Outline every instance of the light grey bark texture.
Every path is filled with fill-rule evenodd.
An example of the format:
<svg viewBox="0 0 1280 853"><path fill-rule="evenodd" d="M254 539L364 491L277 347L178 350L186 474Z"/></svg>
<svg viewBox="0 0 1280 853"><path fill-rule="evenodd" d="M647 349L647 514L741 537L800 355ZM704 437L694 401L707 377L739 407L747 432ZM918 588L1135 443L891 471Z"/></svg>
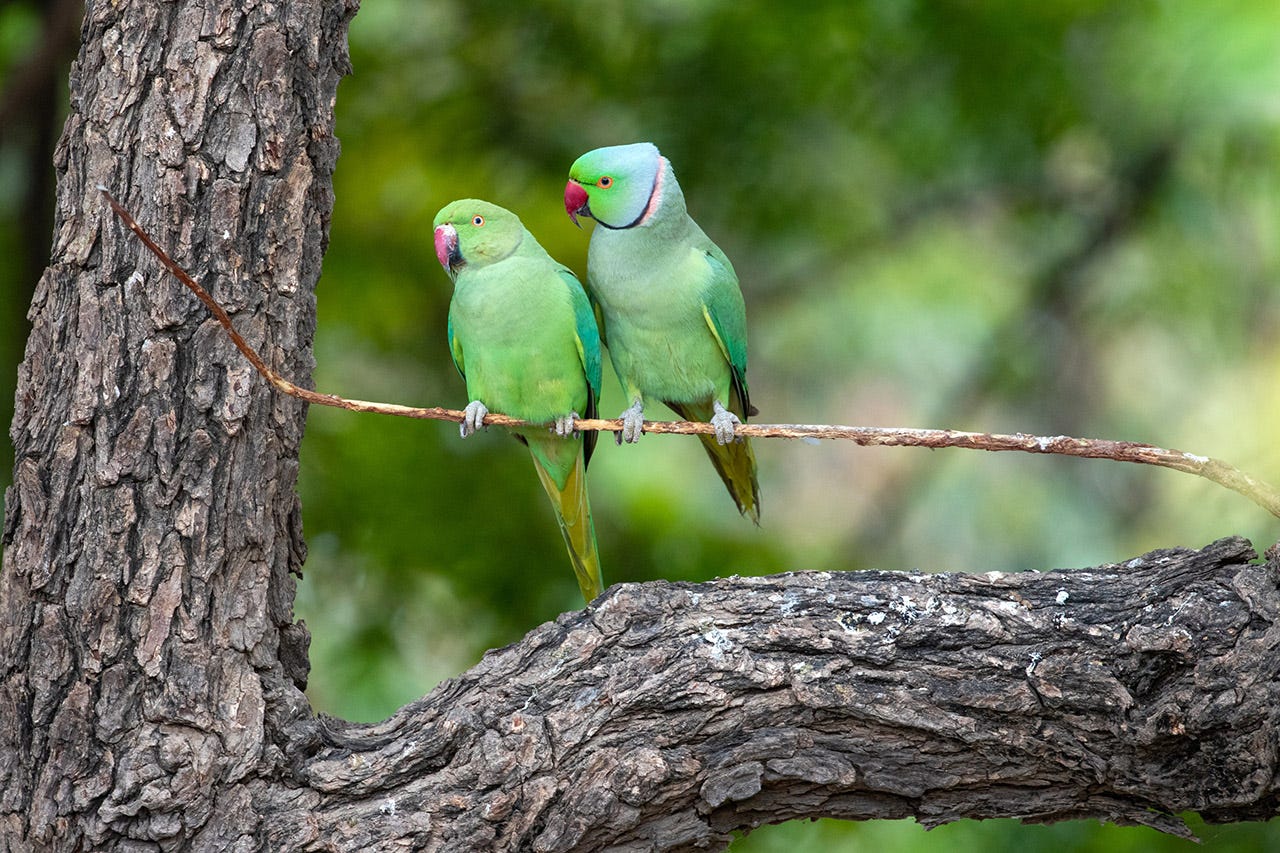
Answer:
<svg viewBox="0 0 1280 853"><path fill-rule="evenodd" d="M972 576L856 572L616 587L586 610L545 625L377 726L316 718L304 698L307 634L292 618L294 578L304 554L294 484L304 408L256 378L195 300L168 278L108 210L93 187L102 182L231 310L240 329L281 374L304 381L310 372L314 295L332 202L334 92L346 65L345 30L356 3L316 0L282 2L89 3L67 128L58 152L58 218L51 262L37 289L14 421L15 483L6 496L0 600L0 850L718 850L732 831L801 816L953 818L1011 816L1040 821L1089 816L1180 830L1171 814L1192 808L1215 822L1267 818L1279 813L1280 609L1277 555L1259 564L1247 542L1229 538L1200 551L1160 551L1122 565L1063 573Z"/></svg>
<svg viewBox="0 0 1280 853"><path fill-rule="evenodd" d="M1277 783L1280 700L1280 564L1274 551L1263 565L1243 539L1225 539L1199 551L1158 551L1121 564L1076 571L976 576L877 572L805 573L693 585L660 583L615 586L588 608L543 626L378 726L298 721L295 771L306 791L282 802L271 835L272 849L395 849L396 841L430 850L661 851L721 849L731 831L796 817L916 818L928 826L966 817L1016 817L1038 822L1090 817L1186 833L1175 813L1193 809L1216 823L1267 818L1280 812Z"/></svg>

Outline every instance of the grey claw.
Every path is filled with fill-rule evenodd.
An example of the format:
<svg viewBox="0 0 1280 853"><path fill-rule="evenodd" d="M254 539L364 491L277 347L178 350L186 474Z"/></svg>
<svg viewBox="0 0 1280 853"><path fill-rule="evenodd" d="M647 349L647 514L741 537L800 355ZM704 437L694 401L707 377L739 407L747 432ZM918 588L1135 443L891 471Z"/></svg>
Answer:
<svg viewBox="0 0 1280 853"><path fill-rule="evenodd" d="M466 438L481 428L485 417L489 413L487 408L480 400L469 402L464 411L464 419L459 425L461 437Z"/></svg>
<svg viewBox="0 0 1280 853"><path fill-rule="evenodd" d="M643 402L637 401L629 408L620 414L620 418L623 422L623 428L617 439L618 443L636 443L643 433Z"/></svg>
<svg viewBox="0 0 1280 853"><path fill-rule="evenodd" d="M566 415L557 418L552 429L560 438L568 438L572 436L576 436L576 421L579 417L576 412L571 412Z"/></svg>
<svg viewBox="0 0 1280 853"><path fill-rule="evenodd" d="M733 413L724 408L719 401L714 401L714 414L710 422L714 427L717 442L722 445L727 444L736 440L736 427L741 424L741 420Z"/></svg>

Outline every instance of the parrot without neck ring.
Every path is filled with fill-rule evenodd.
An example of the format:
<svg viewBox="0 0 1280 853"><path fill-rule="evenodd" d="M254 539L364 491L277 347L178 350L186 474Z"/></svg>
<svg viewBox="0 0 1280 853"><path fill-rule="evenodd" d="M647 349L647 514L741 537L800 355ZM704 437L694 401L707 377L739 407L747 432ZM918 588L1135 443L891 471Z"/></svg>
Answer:
<svg viewBox="0 0 1280 853"><path fill-rule="evenodd" d="M759 523L760 499L755 457L748 439L735 436L736 427L756 410L751 406L746 378L747 354L745 307L736 275L726 256L688 215L683 194L668 160L649 142L595 149L581 156L571 167L565 193L565 208L576 225L580 215L596 219L588 254L588 287L600 311L602 337L631 406L621 414L624 425L618 441L636 442L642 432L644 399L660 399L685 420L709 422L715 426L715 436L698 436L741 513Z"/></svg>
<svg viewBox="0 0 1280 853"><path fill-rule="evenodd" d="M445 206L433 220L436 255L455 285L449 311L448 338L455 365L466 383L469 402L460 430L464 439L481 427L489 409L551 428L517 430L516 437L528 446L540 480L552 504L584 599L589 602L602 592L602 578L586 486L586 470L597 436L593 431L581 437L573 429L577 417L594 418L601 379L600 341L589 300L575 275L552 259L512 212L483 201L465 198Z"/></svg>

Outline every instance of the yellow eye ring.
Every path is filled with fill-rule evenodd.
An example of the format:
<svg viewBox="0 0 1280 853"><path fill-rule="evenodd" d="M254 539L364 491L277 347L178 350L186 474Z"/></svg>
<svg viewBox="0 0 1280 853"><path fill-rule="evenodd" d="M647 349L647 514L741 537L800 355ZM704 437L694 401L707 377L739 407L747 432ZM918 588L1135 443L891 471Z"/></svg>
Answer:
<svg viewBox="0 0 1280 853"><path fill-rule="evenodd" d="M611 187L613 183L613 180L611 176L606 175L601 177L597 182L597 186L602 189L607 189Z"/></svg>
<svg viewBox="0 0 1280 853"><path fill-rule="evenodd" d="M476 214L472 219L472 224L477 227L481 227L485 224L485 220L482 215Z"/></svg>

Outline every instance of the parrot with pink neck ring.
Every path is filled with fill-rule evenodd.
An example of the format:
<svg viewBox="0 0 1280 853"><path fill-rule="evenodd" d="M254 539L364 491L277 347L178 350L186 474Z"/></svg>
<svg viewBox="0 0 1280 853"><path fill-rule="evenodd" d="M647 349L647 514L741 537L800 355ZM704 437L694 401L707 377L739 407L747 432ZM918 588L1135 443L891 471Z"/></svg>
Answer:
<svg viewBox="0 0 1280 853"><path fill-rule="evenodd" d="M602 592L602 576L586 486L586 469L598 433L577 434L573 429L577 417L594 418L601 379L600 343L594 315L585 292L573 273L553 260L513 213L483 200L463 199L445 206L434 219L434 240L438 259L455 285L449 311L448 337L454 363L466 383L469 400L459 429L464 439L481 427L489 409L545 427L518 429L514 435L529 448L539 478L557 517L581 592L588 603Z"/></svg>
<svg viewBox="0 0 1280 853"><path fill-rule="evenodd" d="M572 165L564 196L566 210L576 225L579 217L590 217L598 223L590 238L587 281L590 294L599 310L601 334L630 405L621 415L623 427L617 441L636 442L642 432L645 399L660 400L687 421L711 422L716 434L698 436L740 512L759 524L760 500L756 461L749 439L735 435L737 427L757 410L750 403L746 374L747 350L745 307L735 272L727 257L689 216L683 194L668 160L649 142L598 148L579 157Z"/></svg>

